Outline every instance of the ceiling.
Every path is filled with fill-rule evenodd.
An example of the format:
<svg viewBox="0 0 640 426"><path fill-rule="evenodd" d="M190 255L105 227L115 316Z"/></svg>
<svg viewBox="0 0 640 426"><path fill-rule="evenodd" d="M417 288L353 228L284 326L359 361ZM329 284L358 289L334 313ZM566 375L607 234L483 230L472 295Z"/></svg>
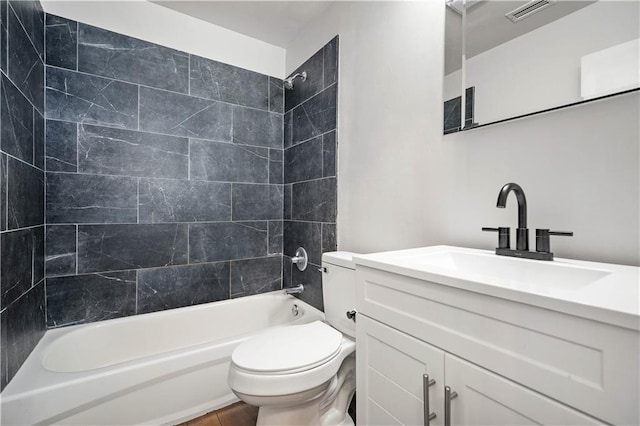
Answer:
<svg viewBox="0 0 640 426"><path fill-rule="evenodd" d="M283 48L300 32L307 23L313 20L329 8L333 2L332 0L318 1L246 1L242 0L230 1L150 0L155 3L182 13Z"/></svg>
<svg viewBox="0 0 640 426"><path fill-rule="evenodd" d="M470 58L570 14L595 2L596 0L585 1L571 0L561 0L546 8L518 22L514 23L504 16L507 13L529 2L528 1L494 0L485 0L476 3L467 10L466 46L467 58ZM461 15L447 7L446 18L445 75L460 68L462 51L461 50Z"/></svg>

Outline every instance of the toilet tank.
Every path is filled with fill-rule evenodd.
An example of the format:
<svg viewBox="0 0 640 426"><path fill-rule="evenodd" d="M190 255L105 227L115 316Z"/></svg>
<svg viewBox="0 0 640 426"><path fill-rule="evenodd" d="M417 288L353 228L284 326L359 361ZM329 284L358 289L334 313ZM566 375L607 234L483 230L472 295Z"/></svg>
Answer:
<svg viewBox="0 0 640 426"><path fill-rule="evenodd" d="M324 310L327 323L348 336L355 338L355 322L347 317L346 313L351 310L355 309L355 265L352 259L355 253L340 251L335 252L327 252L322 255L322 264L323 268L322 279Z"/></svg>

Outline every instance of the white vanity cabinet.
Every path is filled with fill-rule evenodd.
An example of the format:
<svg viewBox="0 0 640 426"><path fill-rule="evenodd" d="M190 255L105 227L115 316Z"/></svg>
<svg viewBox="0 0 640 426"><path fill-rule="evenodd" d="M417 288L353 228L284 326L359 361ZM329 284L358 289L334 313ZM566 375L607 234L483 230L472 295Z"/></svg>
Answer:
<svg viewBox="0 0 640 426"><path fill-rule="evenodd" d="M457 288L449 285L415 278L358 264L356 268L357 286L357 420L359 425L424 425L424 373L436 382L428 388L429 411L436 415L428 424L438 426L445 424L445 385L458 395L450 401L450 425L498 425L543 424L581 425L598 424L639 424L640 341L638 331L523 303Z"/></svg>

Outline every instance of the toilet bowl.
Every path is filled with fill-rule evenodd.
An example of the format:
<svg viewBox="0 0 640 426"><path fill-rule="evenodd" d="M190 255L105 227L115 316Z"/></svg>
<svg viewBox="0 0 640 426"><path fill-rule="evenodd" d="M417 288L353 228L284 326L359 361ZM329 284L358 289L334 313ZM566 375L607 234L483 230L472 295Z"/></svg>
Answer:
<svg viewBox="0 0 640 426"><path fill-rule="evenodd" d="M355 299L355 274L351 252L333 252L323 254L323 291L326 322L318 321L302 325L285 326L267 331L240 344L233 352L228 378L229 386L238 397L245 402L259 407L257 425L299 426L304 425L354 425L353 421L347 413L348 407L355 391L355 322L345 314L353 310Z"/></svg>

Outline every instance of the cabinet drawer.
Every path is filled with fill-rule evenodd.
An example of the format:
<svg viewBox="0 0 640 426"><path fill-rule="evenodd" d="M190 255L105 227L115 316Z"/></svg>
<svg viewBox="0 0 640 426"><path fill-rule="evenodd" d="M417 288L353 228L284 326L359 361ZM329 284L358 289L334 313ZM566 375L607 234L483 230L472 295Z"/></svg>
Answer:
<svg viewBox="0 0 640 426"><path fill-rule="evenodd" d="M370 268L358 266L356 271L357 287L356 304L358 311L439 348L490 370L604 421L619 424L638 424L640 420L638 411L640 343L638 332L523 304L385 272Z"/></svg>

